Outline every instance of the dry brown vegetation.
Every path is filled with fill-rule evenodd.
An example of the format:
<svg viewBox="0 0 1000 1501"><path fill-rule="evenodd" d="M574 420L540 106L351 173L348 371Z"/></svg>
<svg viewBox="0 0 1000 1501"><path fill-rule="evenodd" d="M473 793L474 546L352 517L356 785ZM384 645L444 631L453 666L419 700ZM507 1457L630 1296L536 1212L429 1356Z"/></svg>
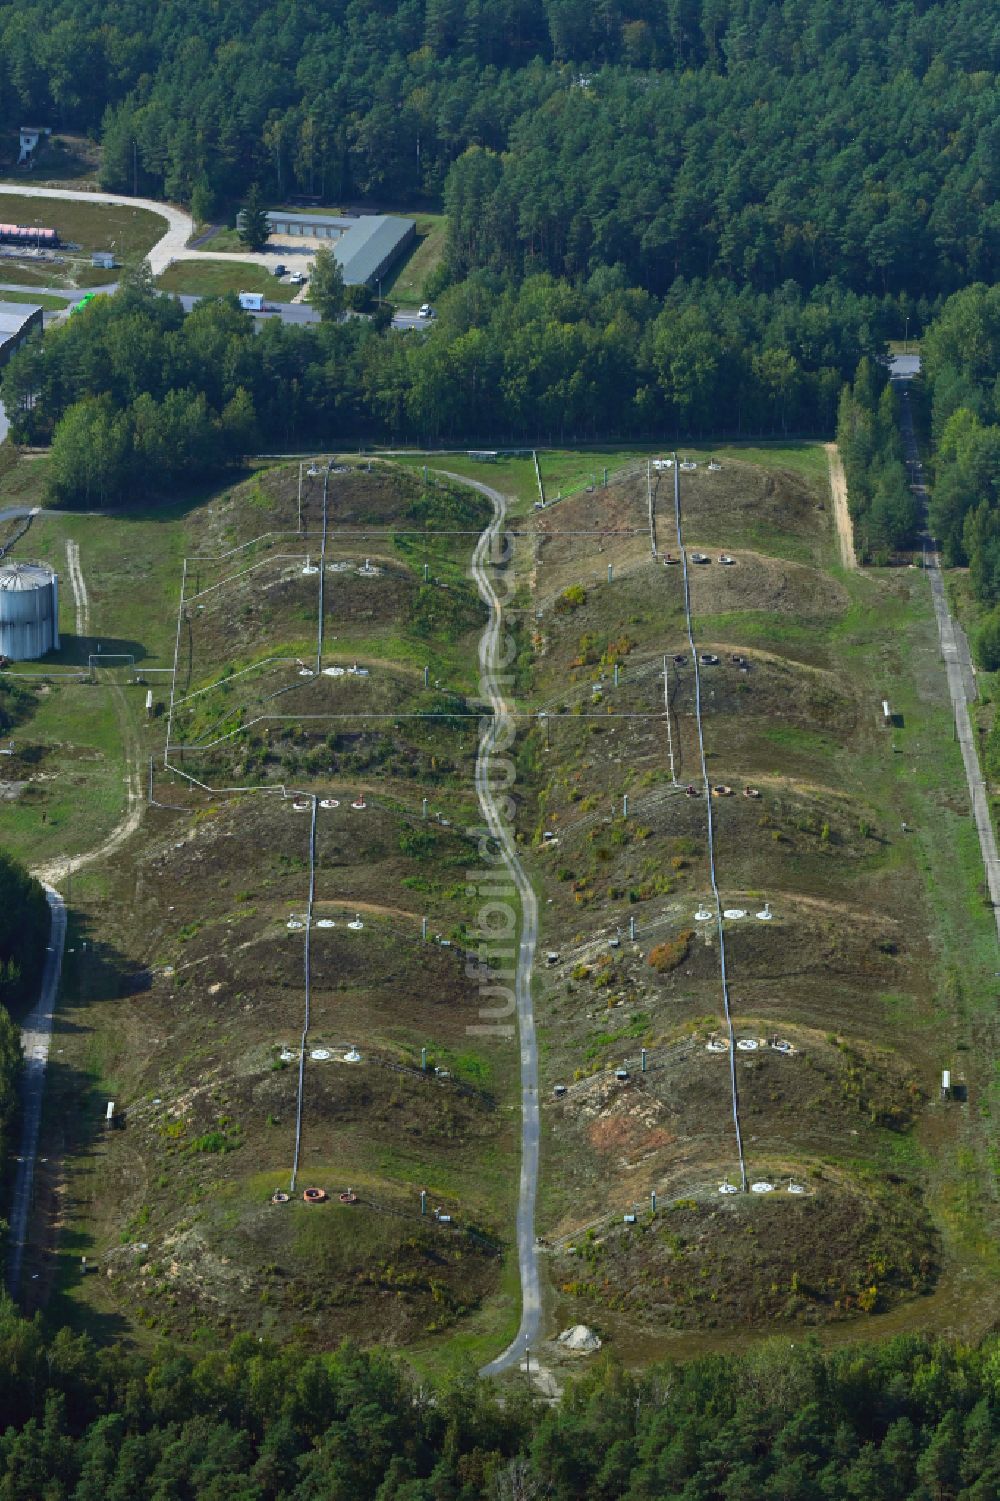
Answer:
<svg viewBox="0 0 1000 1501"><path fill-rule="evenodd" d="M872 647L874 620L858 608L907 609L911 581L890 579L859 599L835 573L826 498L801 476L727 461L721 473L683 476L684 541L712 558L691 571L697 648L720 659L700 669L709 782L732 790L712 799L722 904L748 914L727 924L727 961L738 1051L736 1071L749 1178L775 1182L772 1194L720 1197L720 1182L739 1183L715 924L690 921L708 893L705 807L695 729L694 673L684 629L681 569L650 558L644 471L536 515L522 569L537 611L530 693L548 709L547 743L535 733L523 758L525 811L546 896L543 945L561 956L539 1003L546 1084L568 1086L550 1105L542 1229L551 1247L558 1322L592 1321L608 1332L742 1326L776 1318L820 1323L878 1309L933 1287L943 1254L906 1138L928 1117L940 1044L925 1028L936 1002L925 893L899 829L911 792L896 787L893 748L874 711L887 663ZM657 486L658 551L677 554L671 476ZM662 669L668 657L671 732L678 786L670 783ZM586 590L571 611L561 605L575 582ZM900 1007L920 1022L900 1033ZM773 920L755 919L767 900ZM612 646L627 635L627 658Z"/></svg>

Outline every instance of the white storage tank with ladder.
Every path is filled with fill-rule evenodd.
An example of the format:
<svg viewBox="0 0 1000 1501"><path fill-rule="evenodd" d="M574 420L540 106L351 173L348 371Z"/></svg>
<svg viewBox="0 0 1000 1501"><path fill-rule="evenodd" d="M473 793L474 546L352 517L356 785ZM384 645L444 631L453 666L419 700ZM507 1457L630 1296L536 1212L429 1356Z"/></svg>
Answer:
<svg viewBox="0 0 1000 1501"><path fill-rule="evenodd" d="M0 655L13 661L34 660L59 647L58 618L58 576L48 565L28 563L7 563L0 566Z"/></svg>

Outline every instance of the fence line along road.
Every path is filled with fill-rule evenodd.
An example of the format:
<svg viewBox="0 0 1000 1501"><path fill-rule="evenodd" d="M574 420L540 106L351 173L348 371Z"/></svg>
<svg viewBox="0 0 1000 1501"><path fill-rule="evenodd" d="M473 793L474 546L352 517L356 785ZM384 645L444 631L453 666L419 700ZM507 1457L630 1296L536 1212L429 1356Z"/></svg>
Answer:
<svg viewBox="0 0 1000 1501"><path fill-rule="evenodd" d="M926 569L929 581L958 740L961 750L972 807L973 819L978 835L997 934L1000 940L1000 861L990 814L985 783L980 767L974 731L967 705L976 698L976 687L963 631L953 618L948 607L937 547L931 537ZM905 454L911 467L912 489L922 500L926 511L927 495L912 418L907 377L893 376L901 398L901 423Z"/></svg>
<svg viewBox="0 0 1000 1501"><path fill-rule="evenodd" d="M45 892L51 915L50 932L38 1001L23 1023L22 1038L25 1060L21 1083L22 1131L11 1205L7 1257L7 1289L11 1297L17 1298L20 1287L24 1250L27 1241L47 1066L66 935L67 916L62 897L53 887L46 885Z"/></svg>

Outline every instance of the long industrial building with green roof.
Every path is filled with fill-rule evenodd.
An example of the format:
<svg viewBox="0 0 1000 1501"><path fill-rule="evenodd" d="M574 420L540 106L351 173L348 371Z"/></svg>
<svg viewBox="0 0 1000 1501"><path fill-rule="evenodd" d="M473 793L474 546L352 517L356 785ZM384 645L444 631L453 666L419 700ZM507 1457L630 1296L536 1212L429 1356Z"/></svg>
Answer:
<svg viewBox="0 0 1000 1501"><path fill-rule="evenodd" d="M271 210L267 215L271 237L306 238L329 242L342 271L344 283L348 285L371 285L381 279L415 238L416 226L414 220L390 215L345 216L320 213L298 213Z"/></svg>

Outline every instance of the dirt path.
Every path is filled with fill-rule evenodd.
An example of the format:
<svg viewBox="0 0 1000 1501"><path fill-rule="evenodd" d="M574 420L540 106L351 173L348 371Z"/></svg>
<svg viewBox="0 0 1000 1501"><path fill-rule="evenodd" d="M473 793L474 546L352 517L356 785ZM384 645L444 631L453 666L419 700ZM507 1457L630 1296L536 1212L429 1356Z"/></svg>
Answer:
<svg viewBox="0 0 1000 1501"><path fill-rule="evenodd" d="M68 571L75 604L75 629L78 637L89 637L89 599L80 564L80 555L78 543L67 538L66 546Z"/></svg>
<svg viewBox="0 0 1000 1501"><path fill-rule="evenodd" d="M830 484L834 507L834 516L843 567L854 571L858 567L853 540L853 528L848 506L846 479L839 451L835 443L829 443L824 445L828 460Z"/></svg>
<svg viewBox="0 0 1000 1501"><path fill-rule="evenodd" d="M11 1207L8 1246L7 1287L12 1296L18 1293L25 1248L27 1242L47 1065L67 927L67 912L56 885L82 866L113 853L139 826L143 803L140 747L121 688L114 684L115 708L120 722L127 761L128 800L125 816L102 844L94 849L31 871L44 884L51 914L51 930L39 999L24 1023L21 1038L26 1062L21 1086L22 1108L22 1135ZM67 564L75 602L77 635L89 634L89 600L81 569L77 543L67 541Z"/></svg>
<svg viewBox="0 0 1000 1501"><path fill-rule="evenodd" d="M144 800L141 769L135 747L131 745L126 747L128 758L127 789L127 806L125 814L105 841L93 849L74 856L54 861L43 867L35 868L32 872L41 882L56 885L65 881L67 877L87 865L106 858L116 852L138 829L141 821Z"/></svg>
<svg viewBox="0 0 1000 1501"><path fill-rule="evenodd" d="M138 828L141 820L144 803L141 748L129 716L129 710L120 686L112 683L111 689L121 729L127 769L127 802L124 816L104 841L94 849L55 861L32 872L44 883L56 886L80 868L114 854ZM76 609L76 630L78 636L88 636L90 628L90 613L89 598L80 563L79 547L75 542L67 540L67 563Z"/></svg>

